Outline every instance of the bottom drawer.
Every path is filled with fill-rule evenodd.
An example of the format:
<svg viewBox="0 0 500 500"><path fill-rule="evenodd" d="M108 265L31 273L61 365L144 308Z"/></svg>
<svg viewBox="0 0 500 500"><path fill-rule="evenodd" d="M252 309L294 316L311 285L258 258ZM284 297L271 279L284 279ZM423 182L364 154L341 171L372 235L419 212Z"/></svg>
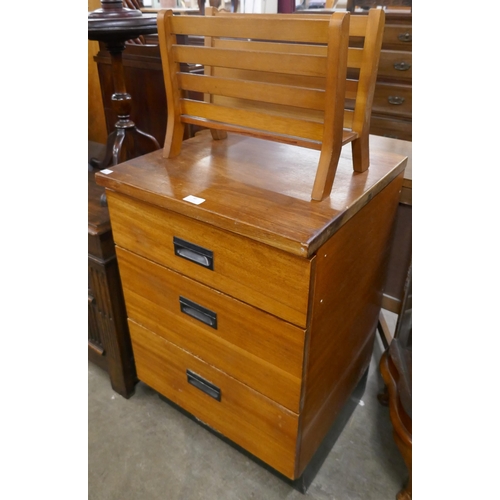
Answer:
<svg viewBox="0 0 500 500"><path fill-rule="evenodd" d="M142 381L214 429L289 478L294 479L298 425L298 415L288 410L219 370L195 357L129 319L130 330L138 377Z"/></svg>

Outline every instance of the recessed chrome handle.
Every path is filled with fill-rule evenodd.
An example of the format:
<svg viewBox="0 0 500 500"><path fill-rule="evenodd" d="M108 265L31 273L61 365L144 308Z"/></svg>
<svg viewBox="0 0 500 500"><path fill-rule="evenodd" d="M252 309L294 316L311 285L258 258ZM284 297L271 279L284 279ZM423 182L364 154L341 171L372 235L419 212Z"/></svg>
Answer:
<svg viewBox="0 0 500 500"><path fill-rule="evenodd" d="M404 61L400 61L402 62L398 62L394 63L394 68L399 71L407 71L411 66L412 65Z"/></svg>
<svg viewBox="0 0 500 500"><path fill-rule="evenodd" d="M405 100L403 97L397 96L389 96L388 98L388 102L393 105L399 105L403 104Z"/></svg>
<svg viewBox="0 0 500 500"><path fill-rule="evenodd" d="M212 251L174 236L173 241L175 255L190 261L213 271L214 260Z"/></svg>
<svg viewBox="0 0 500 500"><path fill-rule="evenodd" d="M181 312L203 323L212 328L217 329L217 314L214 312L184 297L180 296L179 299Z"/></svg>
<svg viewBox="0 0 500 500"><path fill-rule="evenodd" d="M206 394L211 397L217 400L217 401L221 401L221 390L216 386L208 381L197 374L188 369L186 370L187 378L188 383L192 385Z"/></svg>

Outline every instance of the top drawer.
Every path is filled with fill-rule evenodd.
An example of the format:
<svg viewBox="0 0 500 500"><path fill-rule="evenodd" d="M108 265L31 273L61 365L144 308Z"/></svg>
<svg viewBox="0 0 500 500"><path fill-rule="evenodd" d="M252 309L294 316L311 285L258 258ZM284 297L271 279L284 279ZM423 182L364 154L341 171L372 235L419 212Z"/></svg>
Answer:
<svg viewBox="0 0 500 500"><path fill-rule="evenodd" d="M296 257L285 252L192 219L108 190L107 196L115 243L121 247L179 272L189 277L301 327L306 328L309 291L312 260Z"/></svg>
<svg viewBox="0 0 500 500"><path fill-rule="evenodd" d="M410 51L412 50L412 27L404 24L399 25L393 24L395 25L386 25L384 30L382 46L382 49Z"/></svg>

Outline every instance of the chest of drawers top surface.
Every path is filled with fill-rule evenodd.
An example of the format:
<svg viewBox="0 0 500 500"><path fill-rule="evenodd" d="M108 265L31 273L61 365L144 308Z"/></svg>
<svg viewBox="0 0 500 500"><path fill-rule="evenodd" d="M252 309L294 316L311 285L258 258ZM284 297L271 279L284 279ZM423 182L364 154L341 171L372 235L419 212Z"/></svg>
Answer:
<svg viewBox="0 0 500 500"><path fill-rule="evenodd" d="M96 182L109 189L179 214L301 257L309 257L335 232L370 200L404 170L407 158L401 154L392 152L393 146L388 139L370 136L370 168L364 173L353 172L350 148L343 149L330 197L320 202L311 201L310 196L319 157L318 151L231 134L223 141L214 141L209 134L203 133L184 142L182 154L178 158L164 159L160 150L110 168L111 174L96 174ZM200 205L184 199L190 195L204 200Z"/></svg>

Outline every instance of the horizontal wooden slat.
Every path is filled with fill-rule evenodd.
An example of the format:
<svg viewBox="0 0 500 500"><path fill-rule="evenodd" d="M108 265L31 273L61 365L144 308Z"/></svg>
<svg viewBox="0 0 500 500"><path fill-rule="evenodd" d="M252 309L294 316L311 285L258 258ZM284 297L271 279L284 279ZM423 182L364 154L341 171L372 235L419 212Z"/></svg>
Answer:
<svg viewBox="0 0 500 500"><path fill-rule="evenodd" d="M193 16L172 16L170 19L172 32L176 34L207 36L215 37L219 36L239 38L285 41L292 40L296 42L309 43L327 43L328 29L328 22L316 19L304 19L288 17L270 18L262 15L258 23L247 23L247 17L235 15L230 17L219 16L215 17Z"/></svg>
<svg viewBox="0 0 500 500"><path fill-rule="evenodd" d="M253 111L257 111L277 116L287 117L310 122L315 122L320 124L324 124L324 111L307 108L301 108L290 106L264 102L247 100L245 99L221 96L212 96L212 100L210 102L217 105Z"/></svg>
<svg viewBox="0 0 500 500"><path fill-rule="evenodd" d="M256 70L297 75L316 76L325 76L326 68L326 57L311 55L305 55L289 53L250 51L210 48L212 47L174 45L173 50L174 62L196 63L208 66L215 66L239 69Z"/></svg>
<svg viewBox="0 0 500 500"><path fill-rule="evenodd" d="M320 110L324 109L324 91L318 90L242 80L213 77L205 75L199 75L184 73L178 73L178 80L179 84L182 89L224 96L239 98L270 103L274 103L309 109Z"/></svg>
<svg viewBox="0 0 500 500"><path fill-rule="evenodd" d="M312 122L323 123L323 113L314 109L297 108L267 103L259 103L254 101L218 96L214 96L213 104L229 107L237 107L240 109L244 109L256 111L261 111L265 113L272 113L276 115L304 120ZM344 111L344 116L343 129L352 129L354 112L349 108Z"/></svg>
<svg viewBox="0 0 500 500"><path fill-rule="evenodd" d="M294 136L303 138L314 141L322 141L323 137L323 124L268 114L261 112L236 108L232 108L196 101L185 99L181 99L181 111L182 115L189 115L195 117L201 117L210 120L268 132L270 135L275 134ZM183 122L185 117L181 116Z"/></svg>
<svg viewBox="0 0 500 500"><path fill-rule="evenodd" d="M279 73L273 73L262 71L256 71L230 68L212 67L211 70L211 75L224 78L235 78L235 79L269 83L283 85L290 85L292 77L294 86L312 89L319 89L324 90L326 83L325 77L316 77L301 75L290 75Z"/></svg>
<svg viewBox="0 0 500 500"><path fill-rule="evenodd" d="M326 57L327 51L327 45L318 45L291 43L270 42L250 40L229 39L225 38L213 38L212 42L212 46L216 48L234 49L241 50L256 50L266 52L271 52L290 53L322 56Z"/></svg>
<svg viewBox="0 0 500 500"><path fill-rule="evenodd" d="M366 29L368 20L368 16L352 15L350 17L349 36L364 37L366 33ZM291 14L286 14L280 13L279 15L281 19L288 20L294 19L322 21L328 24L331 17L332 13L327 13L313 14L315 13L301 14L297 13ZM217 17L223 17L226 15L232 19L238 16L241 17L246 17L253 16L261 21L265 19L270 19L278 14L240 14L230 13L222 11L217 11Z"/></svg>
<svg viewBox="0 0 500 500"><path fill-rule="evenodd" d="M268 42L259 42L255 41L213 38L212 42L212 46L216 48L221 48L243 50L254 50L268 52L289 53L309 55L326 56L327 52L327 45L311 45ZM351 47L348 50L348 57L347 64L349 68L360 68L363 55L363 48Z"/></svg>

